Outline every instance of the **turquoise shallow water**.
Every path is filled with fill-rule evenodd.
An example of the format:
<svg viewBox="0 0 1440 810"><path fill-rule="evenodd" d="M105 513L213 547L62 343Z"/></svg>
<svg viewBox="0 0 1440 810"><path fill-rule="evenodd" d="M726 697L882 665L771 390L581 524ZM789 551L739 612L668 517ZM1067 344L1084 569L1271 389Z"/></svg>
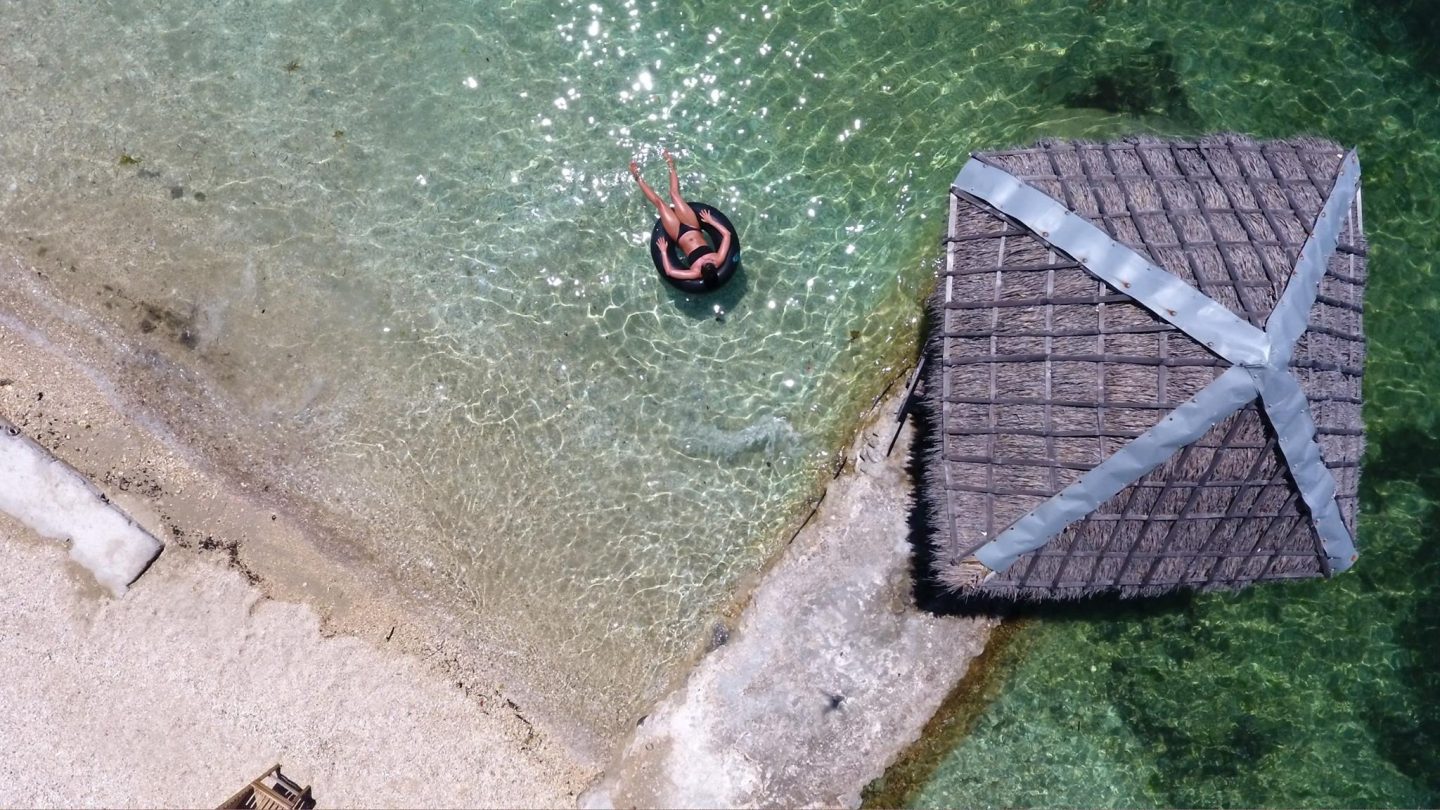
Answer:
<svg viewBox="0 0 1440 810"><path fill-rule="evenodd" d="M1353 572L1330 582L1126 606L1107 604L1058 608L1029 617L985 677L994 698L982 706L956 703L952 723L873 790L872 801L902 801L916 807L1185 806L1435 806L1440 797L1440 597L1436 584L1440 569L1440 470L1436 442L1437 349L1435 224L1440 212L1440 77L1432 6L1422 3L1096 3L1087 8L1053 3L1059 23L1046 41L1069 50L1032 74L1050 72L1080 96L1099 87L1186 110L1177 131L1236 129L1267 137L1314 131L1359 147L1364 170L1366 227L1373 247L1366 317L1370 342L1366 386L1369 444L1363 485L1362 560ZM1174 83L1170 92L1155 91L1156 53L1166 54Z"/></svg>

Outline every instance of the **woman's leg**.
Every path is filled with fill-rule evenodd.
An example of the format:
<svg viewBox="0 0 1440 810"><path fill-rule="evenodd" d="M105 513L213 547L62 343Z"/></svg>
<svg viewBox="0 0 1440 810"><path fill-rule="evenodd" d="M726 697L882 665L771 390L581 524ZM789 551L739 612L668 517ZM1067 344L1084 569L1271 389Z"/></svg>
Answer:
<svg viewBox="0 0 1440 810"><path fill-rule="evenodd" d="M679 188L679 183L674 161L667 149L662 153L669 167L670 191L675 211L680 220L693 228L700 228L700 223L695 213L681 195Z"/></svg>
<svg viewBox="0 0 1440 810"><path fill-rule="evenodd" d="M678 240L680 229L680 220L676 214L642 178L637 164L633 160L629 167L632 175L639 185L643 193L657 209L664 229L672 240Z"/></svg>

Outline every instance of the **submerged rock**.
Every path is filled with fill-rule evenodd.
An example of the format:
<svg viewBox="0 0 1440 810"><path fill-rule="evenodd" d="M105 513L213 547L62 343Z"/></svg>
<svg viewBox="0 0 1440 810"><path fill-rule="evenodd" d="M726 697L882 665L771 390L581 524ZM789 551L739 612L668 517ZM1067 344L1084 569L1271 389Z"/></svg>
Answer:
<svg viewBox="0 0 1440 810"><path fill-rule="evenodd" d="M702 454L728 461L734 461L745 456L757 453L769 456L780 454L797 444L801 437L788 420L778 416L767 416L759 418L742 428L731 430L723 430L706 425L696 429L688 443L690 448Z"/></svg>
<svg viewBox="0 0 1440 810"><path fill-rule="evenodd" d="M1059 66L1042 76L1039 84L1042 94L1051 102L1071 108L1093 108L1135 116L1160 115L1182 122L1194 118L1182 81L1176 58L1167 40L1155 39L1148 42L1125 42L1093 36L1082 40L1067 50Z"/></svg>

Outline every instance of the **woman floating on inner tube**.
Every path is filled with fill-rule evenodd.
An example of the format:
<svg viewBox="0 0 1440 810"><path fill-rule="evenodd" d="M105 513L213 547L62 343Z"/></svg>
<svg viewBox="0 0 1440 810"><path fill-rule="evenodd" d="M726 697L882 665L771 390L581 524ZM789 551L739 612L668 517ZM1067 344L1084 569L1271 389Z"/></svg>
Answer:
<svg viewBox="0 0 1440 810"><path fill-rule="evenodd" d="M641 177L638 165L633 160L628 167L644 194L659 211L659 219L652 233L651 247L652 259L663 278L672 285L686 292L699 293L715 290L726 283L738 268L739 244L735 229L723 213L706 204L686 201L681 195L673 156L666 150L663 154L669 168L671 202L667 203Z"/></svg>

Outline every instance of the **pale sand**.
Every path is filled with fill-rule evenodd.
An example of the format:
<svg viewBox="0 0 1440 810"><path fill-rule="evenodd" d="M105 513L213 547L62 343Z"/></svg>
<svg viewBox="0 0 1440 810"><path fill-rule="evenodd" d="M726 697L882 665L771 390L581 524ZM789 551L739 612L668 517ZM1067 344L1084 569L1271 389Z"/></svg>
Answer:
<svg viewBox="0 0 1440 810"><path fill-rule="evenodd" d="M315 614L304 606L267 600L239 574L185 552L163 555L126 596L116 600L96 587L92 577L68 560L64 549L0 517L0 587L5 607L0 617L0 806L214 806L277 760L298 781L312 784L323 806L570 806L587 777L505 706L468 695L412 658L351 637L324 638Z"/></svg>
<svg viewBox="0 0 1440 810"><path fill-rule="evenodd" d="M84 476L167 548L122 599L114 599L68 557L68 549L0 514L0 793L0 806L214 806L277 760L298 780L312 784L323 806L574 806L574 796L597 772L579 760L571 740L524 713L505 685L522 675L543 689L544 673L526 672L523 659L502 667L451 641L444 629L405 608L359 566L328 558L311 544L296 521L197 465L157 429L118 409L103 380L73 360L76 346L55 347L0 312L0 414Z"/></svg>

